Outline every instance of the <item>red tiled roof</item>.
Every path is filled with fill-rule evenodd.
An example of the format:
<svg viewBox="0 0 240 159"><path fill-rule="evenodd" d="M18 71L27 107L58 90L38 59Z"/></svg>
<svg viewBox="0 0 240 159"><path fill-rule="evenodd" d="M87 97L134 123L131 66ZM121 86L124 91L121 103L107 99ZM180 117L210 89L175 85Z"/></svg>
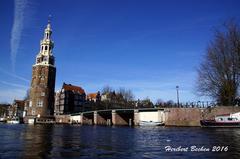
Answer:
<svg viewBox="0 0 240 159"><path fill-rule="evenodd" d="M95 99L97 97L97 93L89 93L87 96L87 98Z"/></svg>
<svg viewBox="0 0 240 159"><path fill-rule="evenodd" d="M80 93L83 94L85 93L84 89L80 88L82 87L72 85L70 84L66 84L64 83L62 88L65 90L71 91L75 91Z"/></svg>
<svg viewBox="0 0 240 159"><path fill-rule="evenodd" d="M14 100L14 104L18 104L16 105L24 107L25 101L23 100Z"/></svg>

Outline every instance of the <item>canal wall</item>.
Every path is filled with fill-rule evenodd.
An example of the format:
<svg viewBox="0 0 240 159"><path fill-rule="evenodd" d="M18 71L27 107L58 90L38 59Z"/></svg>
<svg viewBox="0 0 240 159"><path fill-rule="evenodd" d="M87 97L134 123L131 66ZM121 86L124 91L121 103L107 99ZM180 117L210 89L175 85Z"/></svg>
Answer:
<svg viewBox="0 0 240 159"><path fill-rule="evenodd" d="M213 118L217 115L228 114L238 112L240 112L240 107L228 106L217 106L219 107L207 108L166 108L164 109L165 113L165 125L168 126L201 126L200 124L200 120L205 119L215 119Z"/></svg>
<svg viewBox="0 0 240 159"><path fill-rule="evenodd" d="M169 108L165 109L165 125L168 126L200 126L201 114L201 109L197 108Z"/></svg>

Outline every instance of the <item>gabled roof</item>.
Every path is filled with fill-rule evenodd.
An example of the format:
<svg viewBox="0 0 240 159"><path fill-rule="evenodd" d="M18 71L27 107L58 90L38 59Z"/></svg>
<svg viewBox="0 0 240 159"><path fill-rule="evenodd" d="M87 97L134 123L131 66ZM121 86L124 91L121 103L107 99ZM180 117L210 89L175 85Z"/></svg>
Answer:
<svg viewBox="0 0 240 159"><path fill-rule="evenodd" d="M23 100L16 100L15 98L14 103L15 104L19 106L24 107L25 101Z"/></svg>
<svg viewBox="0 0 240 159"><path fill-rule="evenodd" d="M94 99L98 97L96 96L99 94L95 93L90 93L87 95L87 99L88 98Z"/></svg>
<svg viewBox="0 0 240 159"><path fill-rule="evenodd" d="M77 92L81 94L84 94L85 93L84 89L80 88L82 87L72 85L70 84L63 83L63 85L62 89L66 90L67 91L73 91Z"/></svg>

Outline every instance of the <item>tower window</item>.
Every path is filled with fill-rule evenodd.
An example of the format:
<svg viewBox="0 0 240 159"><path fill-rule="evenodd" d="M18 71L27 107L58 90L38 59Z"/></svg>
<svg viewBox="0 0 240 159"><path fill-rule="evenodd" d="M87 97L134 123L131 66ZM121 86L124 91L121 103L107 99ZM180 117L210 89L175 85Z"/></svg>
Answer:
<svg viewBox="0 0 240 159"><path fill-rule="evenodd" d="M47 51L47 46L45 46L45 51Z"/></svg>
<svg viewBox="0 0 240 159"><path fill-rule="evenodd" d="M39 107L42 107L43 105L43 101L41 100L40 99L37 103L38 108Z"/></svg>
<svg viewBox="0 0 240 159"><path fill-rule="evenodd" d="M37 63L40 63L40 58L37 58Z"/></svg>

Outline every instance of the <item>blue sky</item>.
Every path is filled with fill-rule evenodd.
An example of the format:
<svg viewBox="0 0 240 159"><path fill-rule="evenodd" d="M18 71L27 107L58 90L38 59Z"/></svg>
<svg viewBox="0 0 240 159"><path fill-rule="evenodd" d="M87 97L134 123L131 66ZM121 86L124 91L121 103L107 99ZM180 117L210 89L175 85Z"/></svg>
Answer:
<svg viewBox="0 0 240 159"><path fill-rule="evenodd" d="M48 15L52 14L52 19L53 39L55 43L54 54L56 58L57 75L56 84L56 90L60 89L63 82L69 83L83 87L87 93L94 92L101 90L104 86L108 85L114 88L124 87L132 90L136 98L142 99L148 97L154 101L159 98L166 100L172 100L176 101L176 85L180 86L180 102L204 100L205 98L195 96L194 86L196 81L196 69L201 61L206 49L208 43L213 36L214 27L219 27L226 19L233 18L240 21L240 1L236 0L203 0L199 1L185 0L180 1L164 0L63 0L22 0L18 1L8 0L0 0L0 45L1 49L0 54L0 102L10 102L15 98L22 98L30 85L32 66L39 51L39 43L43 36L43 31L47 23Z"/></svg>

